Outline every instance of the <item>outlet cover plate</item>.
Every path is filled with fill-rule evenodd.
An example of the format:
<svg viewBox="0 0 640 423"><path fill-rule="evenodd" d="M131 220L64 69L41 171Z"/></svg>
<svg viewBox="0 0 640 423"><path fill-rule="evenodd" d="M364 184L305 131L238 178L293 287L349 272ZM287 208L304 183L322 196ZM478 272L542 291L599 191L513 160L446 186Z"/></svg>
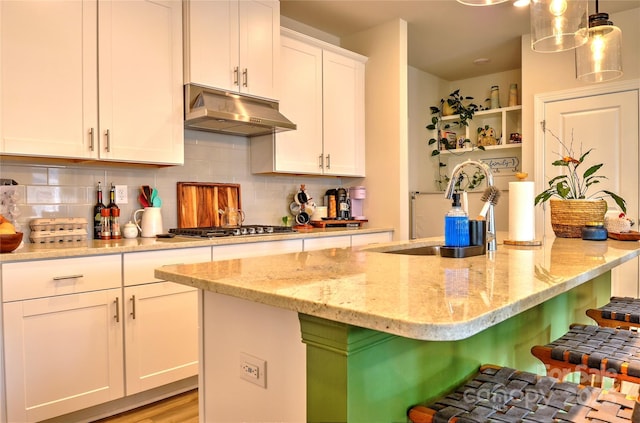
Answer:
<svg viewBox="0 0 640 423"><path fill-rule="evenodd" d="M240 353L239 364L240 378L266 389L266 360L242 352Z"/></svg>

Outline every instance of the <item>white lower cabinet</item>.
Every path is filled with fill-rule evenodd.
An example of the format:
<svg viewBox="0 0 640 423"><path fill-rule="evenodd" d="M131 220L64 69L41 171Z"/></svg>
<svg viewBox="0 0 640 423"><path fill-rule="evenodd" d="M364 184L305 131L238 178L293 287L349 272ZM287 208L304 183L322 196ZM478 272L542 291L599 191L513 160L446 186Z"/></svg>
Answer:
<svg viewBox="0 0 640 423"><path fill-rule="evenodd" d="M126 395L130 395L193 376L198 374L198 289L170 282L159 281L153 274L155 268L170 264L206 262L211 260L211 247L194 248L128 253L123 254L124 278L124 296Z"/></svg>
<svg viewBox="0 0 640 423"><path fill-rule="evenodd" d="M126 376L126 395L130 395L183 379L198 374L198 293L197 289L169 282L155 283L124 288L125 354Z"/></svg>
<svg viewBox="0 0 640 423"><path fill-rule="evenodd" d="M352 247L370 245L370 244L391 242L394 234L390 231L388 232L371 233L365 234L353 235L352 238L351 245Z"/></svg>
<svg viewBox="0 0 640 423"><path fill-rule="evenodd" d="M341 236L334 236L330 237L314 238L304 239L304 251L309 251L325 249L330 248L347 248L351 246L351 235L343 235Z"/></svg>
<svg viewBox="0 0 640 423"><path fill-rule="evenodd" d="M34 422L61 415L122 397L124 393L123 372L123 324L120 310L121 288L19 301L3 304L4 311L5 363L7 398L7 421L12 422Z"/></svg>

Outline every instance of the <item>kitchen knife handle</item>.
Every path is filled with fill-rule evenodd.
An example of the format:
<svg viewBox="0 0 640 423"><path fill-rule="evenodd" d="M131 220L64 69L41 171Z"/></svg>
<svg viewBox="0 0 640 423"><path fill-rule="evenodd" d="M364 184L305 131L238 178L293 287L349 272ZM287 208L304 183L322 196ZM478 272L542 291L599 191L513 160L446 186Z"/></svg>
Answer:
<svg viewBox="0 0 640 423"><path fill-rule="evenodd" d="M130 314L135 321L136 315L136 302L135 295L132 295L131 298L132 306L132 310Z"/></svg>
<svg viewBox="0 0 640 423"><path fill-rule="evenodd" d="M94 151L94 129L93 127L89 129L90 139L90 151Z"/></svg>
<svg viewBox="0 0 640 423"><path fill-rule="evenodd" d="M110 152L110 131L108 128L105 132L106 140L106 146L105 148L106 152Z"/></svg>
<svg viewBox="0 0 640 423"><path fill-rule="evenodd" d="M246 68L244 68L242 73L243 75L243 86L246 87L248 86L248 69Z"/></svg>
<svg viewBox="0 0 640 423"><path fill-rule="evenodd" d="M323 158L323 154L320 154L319 157L319 168L322 169L324 165Z"/></svg>
<svg viewBox="0 0 640 423"><path fill-rule="evenodd" d="M326 157L326 164L327 162L326 168L329 169L331 168L330 155L329 153Z"/></svg>
<svg viewBox="0 0 640 423"><path fill-rule="evenodd" d="M116 311L114 317L117 323L118 322L119 324L120 318L120 310L119 301L119 297L116 297L115 302L114 300Z"/></svg>
<svg viewBox="0 0 640 423"><path fill-rule="evenodd" d="M233 84L237 86L239 86L239 67L235 66L233 72L234 76L234 80Z"/></svg>

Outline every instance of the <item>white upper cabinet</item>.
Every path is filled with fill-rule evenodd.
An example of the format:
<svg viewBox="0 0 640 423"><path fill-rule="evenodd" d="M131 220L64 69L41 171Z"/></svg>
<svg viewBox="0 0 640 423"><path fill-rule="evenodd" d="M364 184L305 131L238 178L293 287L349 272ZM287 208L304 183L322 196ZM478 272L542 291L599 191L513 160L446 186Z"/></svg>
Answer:
<svg viewBox="0 0 640 423"><path fill-rule="evenodd" d="M10 155L160 164L183 164L183 140L181 4L175 1L153 2L144 0L126 1L26 1L0 3L0 153Z"/></svg>
<svg viewBox="0 0 640 423"><path fill-rule="evenodd" d="M98 158L98 123L97 56L97 2L59 2L29 1L11 2L1 1L0 9L0 152L22 155L85 158Z"/></svg>
<svg viewBox="0 0 640 423"><path fill-rule="evenodd" d="M280 111L297 125L297 130L252 138L252 172L257 173L291 173L342 176L365 176L364 90L366 57L282 28L281 41Z"/></svg>
<svg viewBox="0 0 640 423"><path fill-rule="evenodd" d="M182 10L180 2L138 0L134 1L99 1L99 66L100 158L105 160L167 164L182 164L184 160L183 98L182 79Z"/></svg>
<svg viewBox="0 0 640 423"><path fill-rule="evenodd" d="M261 1L249 0L202 0L194 1L186 0L184 6L185 32L184 30L185 62L184 82L197 84L274 100L278 97L277 74L279 47L280 1L265 0Z"/></svg>

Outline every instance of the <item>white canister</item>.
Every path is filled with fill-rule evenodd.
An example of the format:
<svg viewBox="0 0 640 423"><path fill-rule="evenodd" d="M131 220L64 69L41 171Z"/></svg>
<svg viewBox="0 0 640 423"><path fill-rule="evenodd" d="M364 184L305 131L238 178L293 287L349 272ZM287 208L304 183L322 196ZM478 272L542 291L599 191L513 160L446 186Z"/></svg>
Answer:
<svg viewBox="0 0 640 423"><path fill-rule="evenodd" d="M129 239L136 238L138 235L138 229L137 227L133 222L129 221L129 222L122 226L122 233L123 237Z"/></svg>
<svg viewBox="0 0 640 423"><path fill-rule="evenodd" d="M319 221L328 216L328 207L326 206L317 206L311 217L312 222L313 221Z"/></svg>

